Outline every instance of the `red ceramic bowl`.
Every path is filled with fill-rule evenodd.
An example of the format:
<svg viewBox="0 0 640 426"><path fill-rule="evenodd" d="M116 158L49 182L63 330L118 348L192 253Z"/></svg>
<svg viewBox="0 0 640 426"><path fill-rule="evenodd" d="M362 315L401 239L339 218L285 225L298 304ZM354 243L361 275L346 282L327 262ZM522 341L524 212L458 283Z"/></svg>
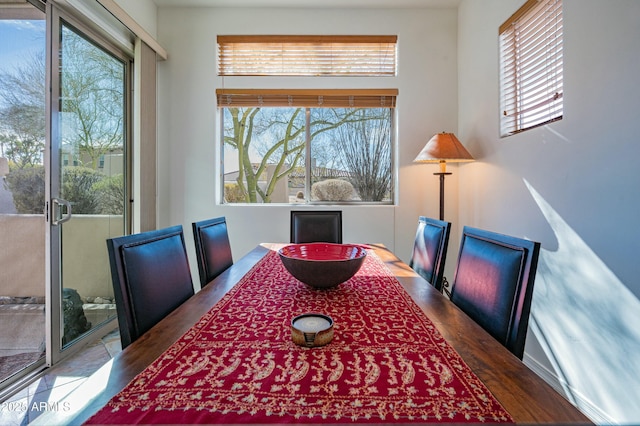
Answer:
<svg viewBox="0 0 640 426"><path fill-rule="evenodd" d="M329 288L334 287L354 276L362 265L367 254L366 250L359 245L323 243L307 243L305 244L294 244L283 247L278 252L285 267L296 279L310 286L317 288Z"/></svg>

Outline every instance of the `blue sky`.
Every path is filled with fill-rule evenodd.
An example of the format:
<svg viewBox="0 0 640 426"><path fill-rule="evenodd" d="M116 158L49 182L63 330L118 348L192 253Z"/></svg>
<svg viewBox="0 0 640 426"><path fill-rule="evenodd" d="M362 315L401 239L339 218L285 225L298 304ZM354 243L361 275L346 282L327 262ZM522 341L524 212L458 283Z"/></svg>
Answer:
<svg viewBox="0 0 640 426"><path fill-rule="evenodd" d="M46 24L44 20L0 20L0 71L13 71L17 65L26 58L31 57L34 52L41 51L43 52L45 48L45 30Z"/></svg>

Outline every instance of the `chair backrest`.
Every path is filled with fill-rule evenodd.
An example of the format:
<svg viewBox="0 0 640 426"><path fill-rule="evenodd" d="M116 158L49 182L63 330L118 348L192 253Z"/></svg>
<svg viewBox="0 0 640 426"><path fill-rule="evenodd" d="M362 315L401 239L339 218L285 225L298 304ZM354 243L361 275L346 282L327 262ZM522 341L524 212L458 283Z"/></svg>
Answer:
<svg viewBox="0 0 640 426"><path fill-rule="evenodd" d="M228 268L233 265L233 261L231 248L228 236L228 230L225 217L220 217L192 223L198 267L200 279L201 287L203 287Z"/></svg>
<svg viewBox="0 0 640 426"><path fill-rule="evenodd" d="M446 257L451 226L450 222L420 216L419 219L412 254L409 264L415 271L434 286L437 290L442 292L443 288L443 284L444 268Z"/></svg>
<svg viewBox="0 0 640 426"><path fill-rule="evenodd" d="M540 246L541 243L468 227L464 227L456 270L451 292L452 301L521 360L523 356Z"/></svg>
<svg viewBox="0 0 640 426"><path fill-rule="evenodd" d="M304 210L306 211L291 211L290 229L290 243L297 243L324 242L333 243L342 243L342 211L325 210L313 211Z"/></svg>
<svg viewBox="0 0 640 426"><path fill-rule="evenodd" d="M122 347L126 347L194 294L192 281L185 244L182 226L180 225L163 229L109 239L107 245L119 324Z"/></svg>

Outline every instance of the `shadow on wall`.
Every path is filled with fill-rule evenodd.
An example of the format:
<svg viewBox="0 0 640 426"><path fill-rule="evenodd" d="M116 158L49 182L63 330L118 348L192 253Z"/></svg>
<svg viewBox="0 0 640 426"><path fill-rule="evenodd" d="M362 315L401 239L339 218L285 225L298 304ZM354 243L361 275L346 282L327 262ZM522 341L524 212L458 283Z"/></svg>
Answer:
<svg viewBox="0 0 640 426"><path fill-rule="evenodd" d="M595 409L602 411L612 422L633 423L640 421L640 302L580 237L525 179L526 185L553 231L558 243L557 251L541 250L537 274L531 315L539 329L534 331L546 354L555 365L560 380L565 382L569 395L586 414ZM595 407L582 406L587 401Z"/></svg>

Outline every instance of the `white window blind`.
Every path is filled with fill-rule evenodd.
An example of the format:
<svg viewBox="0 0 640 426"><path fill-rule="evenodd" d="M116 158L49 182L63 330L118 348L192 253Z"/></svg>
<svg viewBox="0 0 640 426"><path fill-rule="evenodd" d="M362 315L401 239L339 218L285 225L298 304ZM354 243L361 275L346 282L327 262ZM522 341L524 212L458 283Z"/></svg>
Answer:
<svg viewBox="0 0 640 426"><path fill-rule="evenodd" d="M501 62L500 79L501 105L501 136L506 136L562 119L563 113L563 37L562 0L529 0L500 27L500 58Z"/></svg>
<svg viewBox="0 0 640 426"><path fill-rule="evenodd" d="M336 108L395 108L398 89L216 89L218 107L271 107Z"/></svg>
<svg viewBox="0 0 640 426"><path fill-rule="evenodd" d="M253 76L276 75L299 76L396 76L396 54L397 36L301 36L279 35L247 35L243 36L221 35L217 37L218 51L218 76Z"/></svg>

